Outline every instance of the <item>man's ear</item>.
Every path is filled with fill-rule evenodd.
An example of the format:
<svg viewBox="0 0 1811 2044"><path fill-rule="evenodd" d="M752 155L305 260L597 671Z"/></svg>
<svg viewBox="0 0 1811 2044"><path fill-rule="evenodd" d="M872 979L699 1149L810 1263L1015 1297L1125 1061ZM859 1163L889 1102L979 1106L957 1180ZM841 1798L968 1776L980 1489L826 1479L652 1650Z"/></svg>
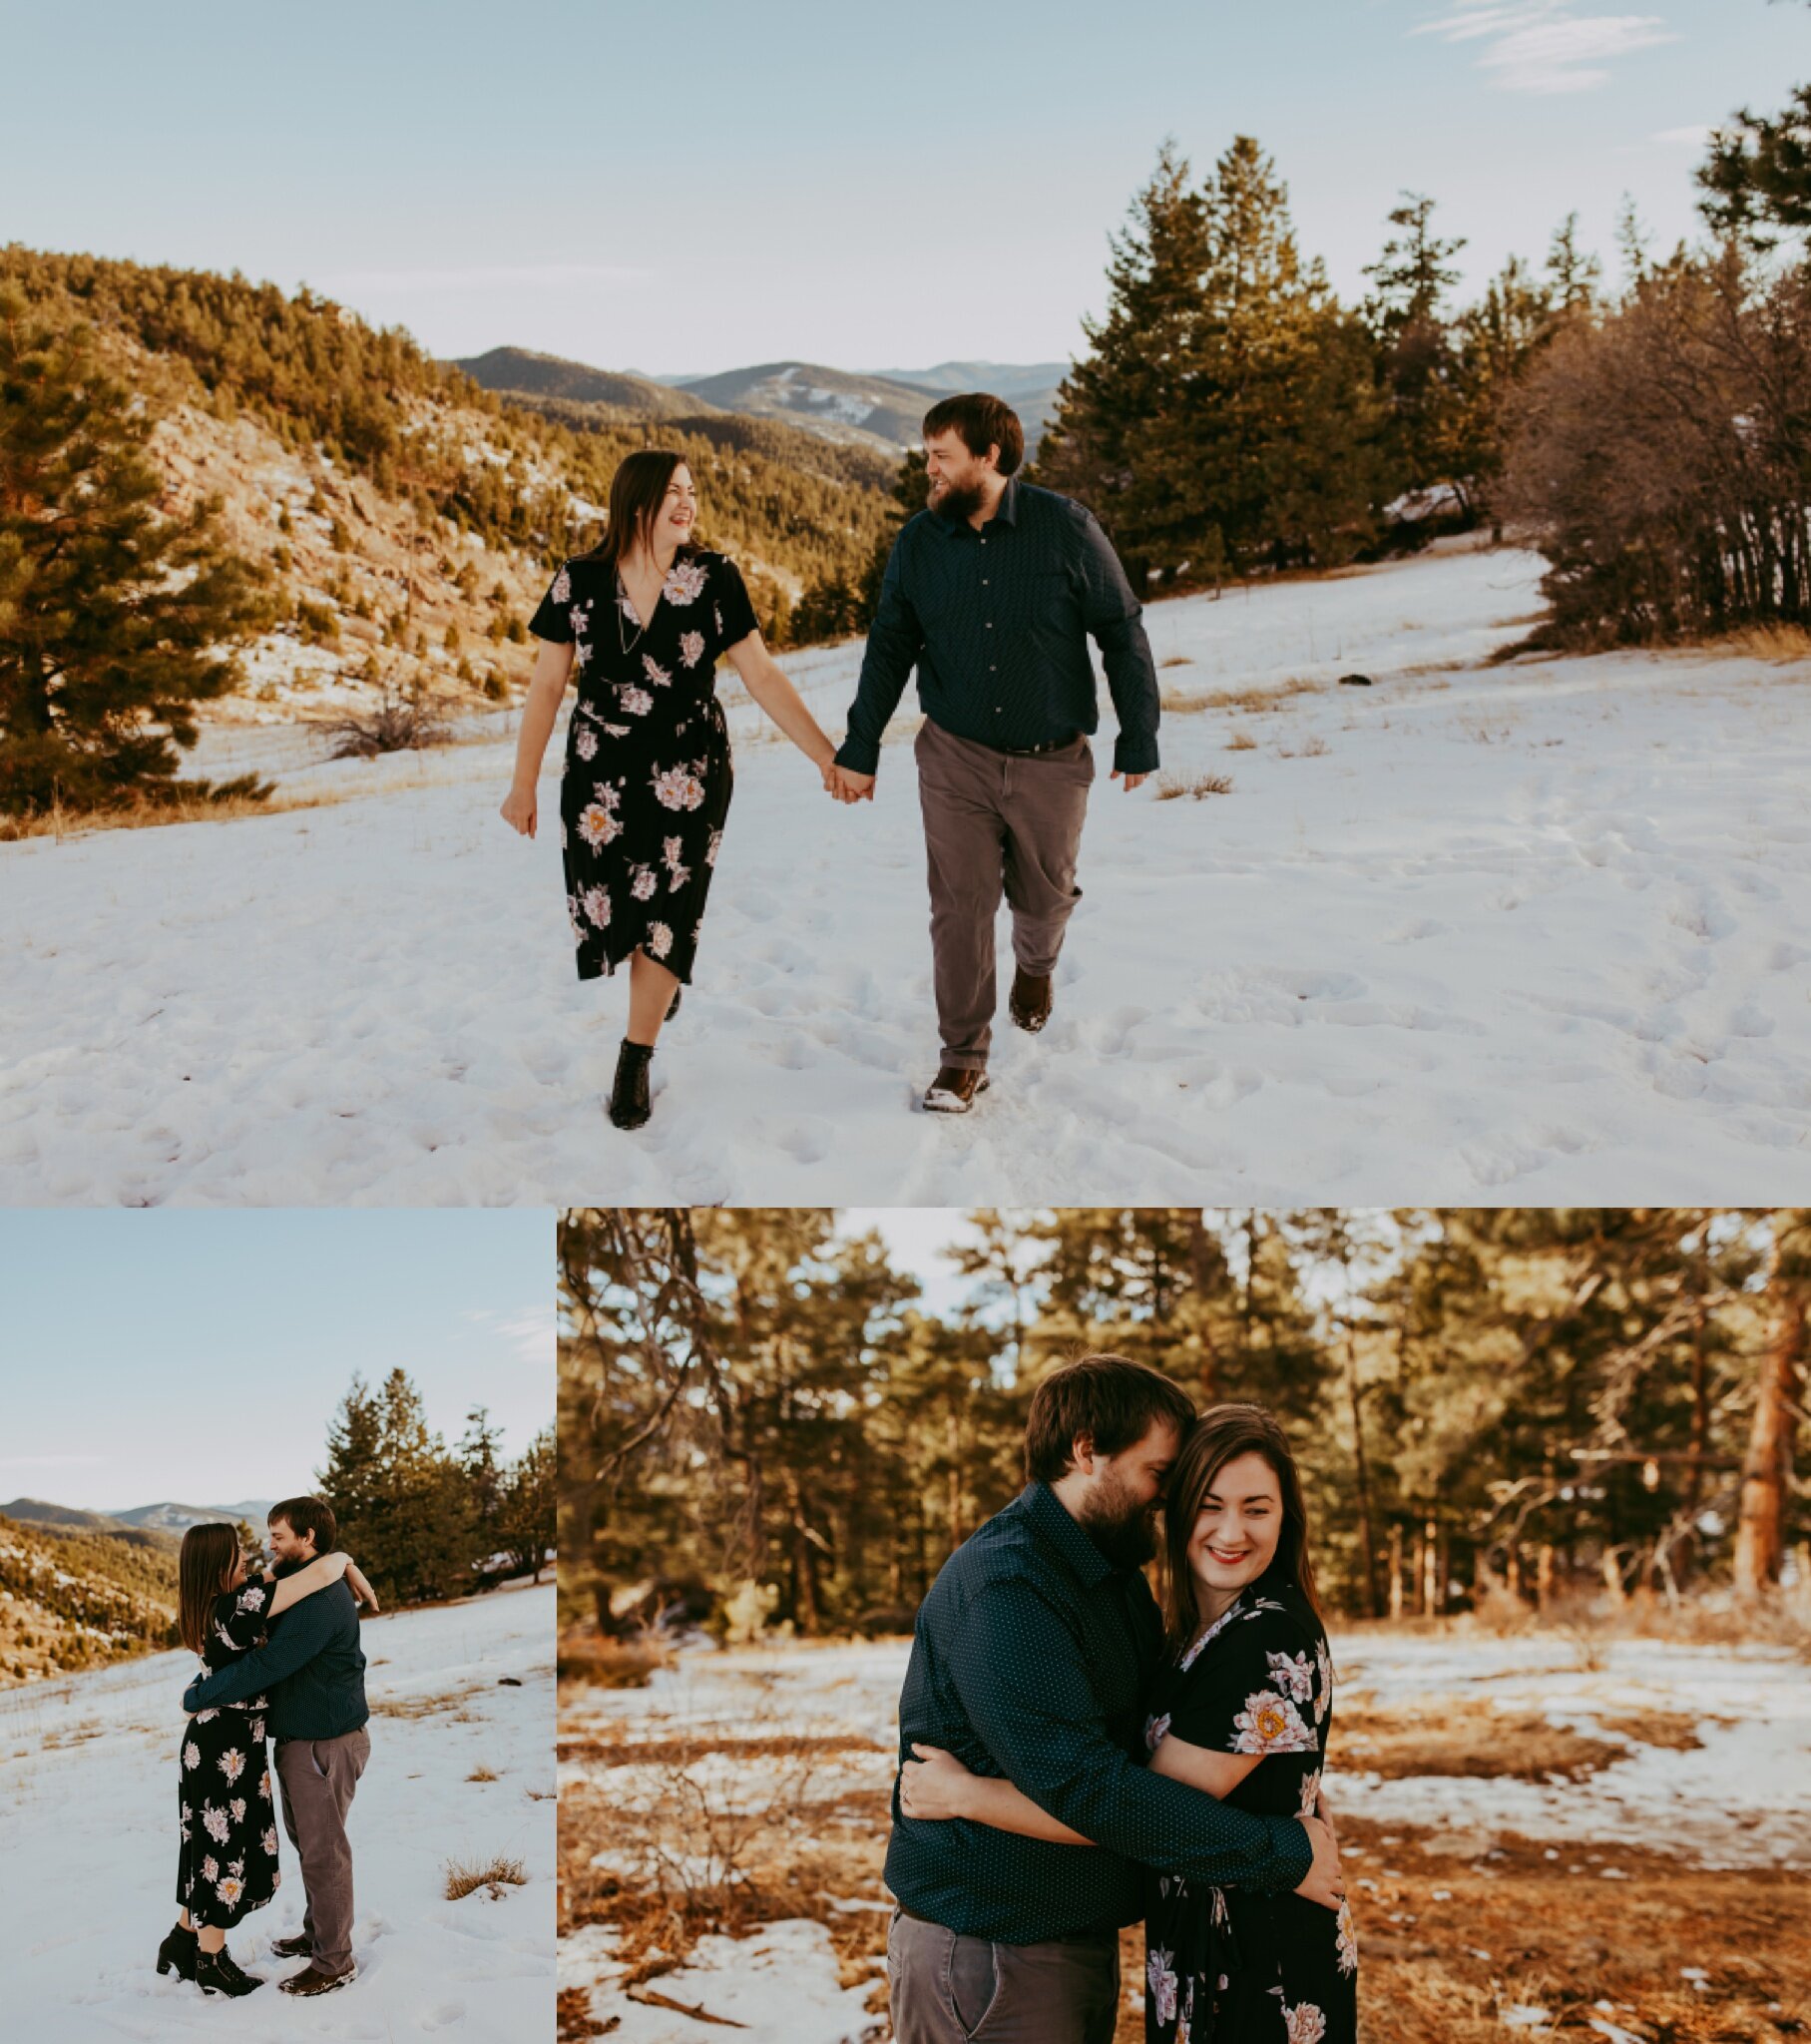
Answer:
<svg viewBox="0 0 1811 2044"><path fill-rule="evenodd" d="M1091 1432L1081 1431L1072 1438L1072 1459L1081 1473L1092 1475L1095 1456L1094 1440Z"/></svg>

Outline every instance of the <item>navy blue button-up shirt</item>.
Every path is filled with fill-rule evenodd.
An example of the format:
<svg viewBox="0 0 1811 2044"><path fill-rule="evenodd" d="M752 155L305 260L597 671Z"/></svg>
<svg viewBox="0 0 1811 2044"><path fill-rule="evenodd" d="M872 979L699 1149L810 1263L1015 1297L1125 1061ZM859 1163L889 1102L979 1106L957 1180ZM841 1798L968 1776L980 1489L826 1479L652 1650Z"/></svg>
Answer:
<svg viewBox="0 0 1811 2044"><path fill-rule="evenodd" d="M957 737L1008 748L1032 748L1098 729L1098 692L1087 641L1091 634L1099 646L1119 725L1114 770L1139 774L1156 768L1159 692L1139 605L1100 525L1080 503L1013 477L995 513L978 531L965 520L921 510L903 526L890 555L838 763L863 773L876 771L882 734L916 665L922 709L933 722Z"/></svg>
<svg viewBox="0 0 1811 2044"><path fill-rule="evenodd" d="M1031 1838L964 1819L914 1819L902 1815L896 1775L885 1880L911 1912L958 1932L1019 1945L1122 1926L1141 1917L1143 1867L1184 1872L1218 1885L1287 1892L1307 1877L1312 1855L1306 1832L1296 1819L1243 1812L1144 1767L1143 1719L1162 1651L1161 1617L1142 1574L1111 1565L1048 1486L1036 1482L974 1534L945 1564L920 1610L900 1707L900 1764L915 1741L949 1750L974 1773L1009 1779L1037 1803L1096 1843L1086 1847Z"/></svg>

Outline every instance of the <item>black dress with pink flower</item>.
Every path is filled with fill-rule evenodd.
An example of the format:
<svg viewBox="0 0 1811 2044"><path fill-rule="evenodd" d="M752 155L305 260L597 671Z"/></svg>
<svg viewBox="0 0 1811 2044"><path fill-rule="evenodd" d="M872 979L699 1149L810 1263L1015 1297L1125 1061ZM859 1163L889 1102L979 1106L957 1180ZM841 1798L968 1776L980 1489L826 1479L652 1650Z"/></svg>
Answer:
<svg viewBox="0 0 1811 2044"><path fill-rule="evenodd" d="M1349 1903L1336 1913L1299 1895L1212 1886L1175 1872L1156 1868L1146 1873L1146 2044L1355 2044L1357 1947ZM1243 1591L1225 1613L1157 1681L1144 1736L1151 1752L1166 1735L1216 1753L1263 1757L1224 1800L1250 1812L1292 1816L1313 1813L1331 1726L1332 1668L1324 1630L1287 1571L1275 1566Z"/></svg>
<svg viewBox="0 0 1811 2044"><path fill-rule="evenodd" d="M569 728L561 806L566 887L581 979L607 976L640 948L688 985L709 884L732 789L729 742L715 687L716 659L758 628L741 573L724 555L683 547L675 559L651 619L640 619L615 568L580 556L563 564L529 626L541 640L573 644L577 698Z"/></svg>
<svg viewBox="0 0 1811 2044"><path fill-rule="evenodd" d="M187 1720L180 1758L179 1787L181 1840L177 1897L197 1927L228 1927L272 1899L280 1878L265 1726L266 1699L260 1695L244 1703L203 1711ZM238 1589L220 1594L210 1615L203 1655L206 1673L218 1672L263 1641L275 1584L253 1577Z"/></svg>

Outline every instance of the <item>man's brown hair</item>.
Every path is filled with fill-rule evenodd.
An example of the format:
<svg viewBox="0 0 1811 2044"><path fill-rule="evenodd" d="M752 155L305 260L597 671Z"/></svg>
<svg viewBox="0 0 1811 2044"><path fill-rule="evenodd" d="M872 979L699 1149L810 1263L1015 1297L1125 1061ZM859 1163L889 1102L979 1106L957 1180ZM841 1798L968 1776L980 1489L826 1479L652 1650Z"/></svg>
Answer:
<svg viewBox="0 0 1811 2044"><path fill-rule="evenodd" d="M1166 1422L1185 1442L1195 1418L1192 1402L1176 1383L1148 1364L1112 1354L1093 1354L1058 1366L1035 1388L1024 1437L1027 1480L1055 1484L1073 1462L1076 1436L1087 1435L1097 1454L1115 1455L1140 1441L1154 1422Z"/></svg>
<svg viewBox="0 0 1811 2044"><path fill-rule="evenodd" d="M923 416L922 431L927 440L946 430L954 429L972 455L985 457L991 447L999 447L997 469L1002 476L1012 476L1022 464L1025 448L1023 427L1017 414L1001 398L985 393L955 394L941 399Z"/></svg>
<svg viewBox="0 0 1811 2044"><path fill-rule="evenodd" d="M298 1538L313 1534L316 1556L333 1552L337 1543L336 1518L331 1508L323 1499L313 1496L300 1496L281 1501L272 1506L267 1515L267 1524L273 1524L280 1519L286 1522Z"/></svg>

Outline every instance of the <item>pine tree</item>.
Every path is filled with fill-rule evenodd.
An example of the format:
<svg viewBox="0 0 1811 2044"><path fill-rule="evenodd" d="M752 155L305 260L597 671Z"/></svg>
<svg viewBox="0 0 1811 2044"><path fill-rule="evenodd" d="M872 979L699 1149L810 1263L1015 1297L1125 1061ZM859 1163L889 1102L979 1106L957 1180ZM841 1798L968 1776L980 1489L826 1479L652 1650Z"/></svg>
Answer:
<svg viewBox="0 0 1811 2044"><path fill-rule="evenodd" d="M0 284L0 811L31 815L59 804L80 809L171 794L182 751L197 743L196 705L224 694L235 680L231 660L221 650L255 630L265 617L260 571L228 552L219 534L218 507L205 502L183 517L160 513L161 482L147 452L154 422L128 390L107 374L90 334L79 325L58 329L31 313L19 288ZM189 793L224 795L263 792L252 777L222 784L185 783Z"/></svg>
<svg viewBox="0 0 1811 2044"><path fill-rule="evenodd" d="M1787 234L1811 232L1811 84L1794 87L1786 109L1776 116L1758 116L1745 108L1711 136L1707 158L1694 175L1701 194L1699 209L1716 232L1741 238L1759 253L1771 252Z"/></svg>
<svg viewBox="0 0 1811 2044"><path fill-rule="evenodd" d="M520 1457L508 1467L502 1481L499 1522L504 1550L511 1559L513 1573L528 1572L537 1584L556 1540L557 1469L554 1431L550 1428L539 1433Z"/></svg>
<svg viewBox="0 0 1811 2044"><path fill-rule="evenodd" d="M1404 202L1388 218L1394 230L1377 262L1364 267L1375 283L1365 308L1378 346L1380 383L1390 410L1388 442L1395 486L1406 491L1459 479L1458 415L1453 348L1444 299L1459 273L1448 262L1466 244L1464 239L1443 240L1432 231L1433 198L1404 193Z"/></svg>
<svg viewBox="0 0 1811 2044"><path fill-rule="evenodd" d="M1037 480L1088 503L1121 554L1135 591L1143 587L1152 568L1169 568L1193 554L1205 563L1215 544L1202 514L1198 475L1184 461L1161 458L1177 430L1202 303L1202 282L1207 264L1206 211L1184 160L1168 140L1160 148L1156 170L1132 202L1127 227L1111 239L1108 309L1103 319L1083 322L1090 347L1065 378L1036 463Z"/></svg>

